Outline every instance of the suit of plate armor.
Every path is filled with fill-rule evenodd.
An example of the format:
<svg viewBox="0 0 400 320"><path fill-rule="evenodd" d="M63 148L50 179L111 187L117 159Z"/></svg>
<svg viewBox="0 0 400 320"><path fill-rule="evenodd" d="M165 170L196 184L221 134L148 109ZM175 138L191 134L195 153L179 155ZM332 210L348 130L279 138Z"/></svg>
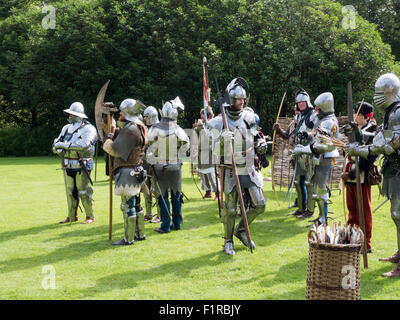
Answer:
<svg viewBox="0 0 400 320"><path fill-rule="evenodd" d="M94 219L92 204L93 190L89 184L89 179L90 173L93 168L93 157L95 149L95 145L98 137L96 128L87 121L87 117L84 112L84 108L81 103L76 102L71 105L69 109L65 109L64 113L68 114L70 124L65 125L62 129L60 135L53 141L53 152L57 154L63 158L63 168L64 174L68 208L68 218L60 223L77 221L77 211L79 204L80 200L86 213L86 218L85 223L92 222Z"/></svg>
<svg viewBox="0 0 400 320"><path fill-rule="evenodd" d="M215 155L220 157L220 163L225 166L224 183L224 205L221 218L224 225L224 252L230 255L235 254L233 247L233 235L235 235L242 243L248 247L256 248L254 242L249 243L245 230L244 219L241 217L235 229L235 219L239 214L238 209L239 197L236 186L234 174L232 168L232 155L227 154L228 148L224 148L226 139L233 139L233 151L236 159L237 170L242 191L244 191L244 200L246 208L248 224L250 225L256 217L265 211L266 203L263 192L263 177L260 171L255 168L254 161L255 154L264 154L268 148L265 140L255 139L258 134L254 113L248 108L239 110L235 110L231 107L238 98L246 99L246 94L245 87L248 88L247 83L243 84L244 79L240 78L234 78L226 88L224 105L228 128L223 130L223 120L221 115L211 119L208 123L212 135L215 142L213 150Z"/></svg>
<svg viewBox="0 0 400 320"><path fill-rule="evenodd" d="M210 135L208 133L208 128L206 128L206 125L200 118L199 121L193 124L193 128L197 138L197 143L192 145L193 154L191 154L193 162L197 163L197 171L198 171L201 183L201 189L206 191L205 197L211 198L211 192L217 192L217 183L214 166L212 152L212 139L210 139ZM207 115L212 115L212 110L207 110ZM212 116L207 120L207 124L211 120Z"/></svg>
<svg viewBox="0 0 400 320"><path fill-rule="evenodd" d="M151 127L148 134L149 146L146 152L146 158L151 168L151 175L153 176L155 184L155 191L160 209L161 227L154 230L161 233L168 233L170 229L179 230L182 220L182 190L181 186L182 166L182 159L186 154L190 146L189 138L183 129L177 124L178 108L184 110L184 106L178 96L174 99L165 103L162 109L160 122ZM171 191L171 205L169 201L168 191ZM172 226L171 221L170 214L172 214Z"/></svg>
<svg viewBox="0 0 400 320"><path fill-rule="evenodd" d="M383 129L376 134L371 145L359 145L356 143L349 144L347 148L349 155L360 156L367 159L369 155L373 155L384 154L384 162L381 169L383 177L382 193L387 196L391 203L391 216L396 226L397 232L397 251L392 257L380 259L382 261L388 261L398 263L396 268L390 272L383 274L385 276L400 276L400 187L399 189L400 181L400 79L395 75L391 73L382 75L378 78L375 84L375 90L374 101L377 106L385 110Z"/></svg>
<svg viewBox="0 0 400 320"><path fill-rule="evenodd" d="M294 174L294 185L296 189L298 204L298 210L291 214L297 216L300 218L306 218L312 216L314 211L314 200L312 196L313 187L311 181L314 174L314 166L313 155L307 154L299 154L295 159L295 166L296 170ZM300 144L304 146L310 145L313 127L318 121L318 116L311 103L310 98L307 92L301 89L295 91L296 110L299 111L294 117L295 128L290 134L289 129L285 132L278 130L278 133L284 138L288 139L292 136L294 136L294 145ZM302 112L297 105L301 102L305 102L307 104L307 108Z"/></svg>
<svg viewBox="0 0 400 320"><path fill-rule="evenodd" d="M145 221L153 219L152 208L152 198L153 190L155 190L155 186L154 177L152 176L148 180L147 178L146 183L149 193L145 192L143 194L144 196L146 213L145 217ZM151 127L159 122L158 115L158 111L152 106L150 106L145 109L143 113L144 121L148 132ZM151 170L145 156L143 160L143 167L148 174ZM160 215L159 210L159 206L156 206L157 210L157 219Z"/></svg>
<svg viewBox="0 0 400 320"><path fill-rule="evenodd" d="M115 178L115 195L121 196L121 201L120 208L123 214L124 224L124 238L119 241L113 242L112 245L130 245L134 244L134 240L145 240L144 215L143 211L140 205L140 199L139 195L142 187L145 182L146 172L142 166L144 154L144 149L147 142L146 134L147 136L146 128L139 117L145 108L144 104L138 100L130 99L126 99L120 104L120 109L124 116L124 121L118 121L119 130L106 135L106 139L102 148L114 158L114 163L113 174Z"/></svg>
<svg viewBox="0 0 400 320"><path fill-rule="evenodd" d="M318 134L330 138L338 138L339 129L337 119L334 113L334 101L332 93L327 92L318 96L314 102L315 106L318 107L318 120L314 127L317 136L312 136L312 141L308 146L296 145L293 151L293 155L306 153L314 156L313 157L314 169L314 174L311 181L313 188L313 200L317 203L319 210L319 216L316 222L320 224L324 224L327 223L328 214L329 194L327 186L332 166L334 164L335 158L339 156L338 150L331 144L322 143L318 138ZM313 210L314 204L311 204Z"/></svg>

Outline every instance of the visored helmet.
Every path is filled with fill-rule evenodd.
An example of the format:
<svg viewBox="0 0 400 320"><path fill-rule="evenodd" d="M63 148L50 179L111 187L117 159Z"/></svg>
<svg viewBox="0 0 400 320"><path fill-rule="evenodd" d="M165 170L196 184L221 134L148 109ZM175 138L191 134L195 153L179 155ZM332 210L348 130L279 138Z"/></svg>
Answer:
<svg viewBox="0 0 400 320"><path fill-rule="evenodd" d="M141 101L129 98L121 102L120 107L119 106L120 111L124 113L125 119L131 121L140 120L139 115L144 111L146 107Z"/></svg>
<svg viewBox="0 0 400 320"><path fill-rule="evenodd" d="M158 113L155 107L151 106L150 106L146 108L143 113L143 117L145 117L145 123L148 127L149 126L153 125L159 122L158 115Z"/></svg>
<svg viewBox="0 0 400 320"><path fill-rule="evenodd" d="M233 105L235 99L240 98L246 99L247 97L246 90L250 89L245 79L238 77L239 78L234 78L228 85L226 88L224 98L225 102L222 106L229 106Z"/></svg>
<svg viewBox="0 0 400 320"><path fill-rule="evenodd" d="M247 97L246 91L249 87L245 79L239 77L233 79L226 88L224 97L224 101L223 105L226 109L227 114L231 119L236 120L240 118L242 114L243 110L235 110L230 108L234 103L235 99L241 98L246 99Z"/></svg>
<svg viewBox="0 0 400 320"><path fill-rule="evenodd" d="M400 90L400 80L394 73L388 73L383 75L378 78L375 84L375 94L373 98L376 105L381 108L385 109L395 102L400 100L399 92Z"/></svg>
<svg viewBox="0 0 400 320"><path fill-rule="evenodd" d="M315 106L319 108L323 113L329 113L334 112L334 98L332 93L330 92L326 92L319 95L314 102Z"/></svg>
<svg viewBox="0 0 400 320"><path fill-rule="evenodd" d="M177 120L178 116L178 108L184 110L184 106L179 97L177 97L173 100L167 101L163 106L162 110L161 111L161 116L167 118L174 120Z"/></svg>

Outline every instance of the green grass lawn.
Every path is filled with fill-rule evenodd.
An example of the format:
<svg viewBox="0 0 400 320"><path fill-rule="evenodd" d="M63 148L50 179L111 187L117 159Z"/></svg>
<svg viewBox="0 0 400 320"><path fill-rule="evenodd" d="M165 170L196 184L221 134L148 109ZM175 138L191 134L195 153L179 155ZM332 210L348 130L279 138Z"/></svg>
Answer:
<svg viewBox="0 0 400 320"><path fill-rule="evenodd" d="M184 169L183 189L189 200L183 204L184 222L180 231L174 231L167 234L159 234L152 230L158 225L146 223L147 241L136 242L134 246L118 247L111 246L108 237L108 183L104 168L104 161L99 160L94 192L95 223L87 225L78 223L63 225L57 223L67 215L64 185L59 159L55 157L38 157L34 158L0 158L0 299L231 299L305 299L308 250L306 221L287 216L288 204L283 202L286 190L277 190L281 201L279 207L272 192L271 182L266 181L264 185L265 195L268 199L266 211L251 224L251 233L257 247L253 254L238 241L234 242L236 255L232 257L222 253L223 227L218 217L217 203L210 199L203 200L190 177L189 164L185 162ZM396 238L395 227L390 215L388 202L374 216L373 240L373 253L368 255L369 269L361 269L361 299L399 299L399 279L389 279L379 276L384 272L391 270L392 264L377 261L379 257L392 255L396 250ZM123 238L122 214L119 208L120 198L113 196L113 241ZM340 193L335 189L330 208L336 221L343 221L343 212ZM48 288L47 282L49 268L55 272L55 289ZM373 186L373 208L377 207L383 199L378 199L378 188ZM270 175L268 168L263 171L264 176ZM84 220L84 214L79 212L80 221Z"/></svg>

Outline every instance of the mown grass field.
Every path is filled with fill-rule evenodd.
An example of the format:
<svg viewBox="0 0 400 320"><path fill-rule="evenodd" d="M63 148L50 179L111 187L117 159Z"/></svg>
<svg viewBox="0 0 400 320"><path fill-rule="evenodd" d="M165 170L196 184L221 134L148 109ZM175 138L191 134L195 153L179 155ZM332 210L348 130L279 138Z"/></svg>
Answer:
<svg viewBox="0 0 400 320"><path fill-rule="evenodd" d="M265 213L252 223L251 232L257 247L253 254L238 241L235 242L236 255L232 257L222 254L223 230L218 217L217 203L210 199L203 200L190 177L190 164L184 163L183 191L189 199L183 206L184 222L180 231L174 231L167 234L159 234L152 230L158 225L146 223L147 241L136 242L134 246L118 247L111 246L108 237L108 183L102 159L98 163L97 180L94 186L95 223L88 225L78 223L63 225L57 223L66 217L66 201L62 175L59 158L53 157L36 157L31 158L0 158L0 299L186 299L224 299L235 300L290 299L301 300L305 298L308 249L306 221L287 216L289 210L283 201L286 191L277 189L279 197L282 201L279 206L274 197L270 181L266 181L264 186L265 196L269 199ZM391 255L396 249L396 238L395 227L390 215L388 202L374 216L373 253L368 255L369 269L361 269L361 299L400 299L399 279L389 279L379 276L384 272L391 270L394 265L377 261L379 257ZM114 196L113 241L123 238L122 215L119 206L120 200ZM330 208L336 221L343 221L343 212L340 193L335 189ZM55 271L55 289L46 286L49 269ZM378 199L378 189L374 186L372 207L376 208L384 199ZM265 177L269 176L269 167L263 171ZM84 213L79 213L80 222L84 219Z"/></svg>

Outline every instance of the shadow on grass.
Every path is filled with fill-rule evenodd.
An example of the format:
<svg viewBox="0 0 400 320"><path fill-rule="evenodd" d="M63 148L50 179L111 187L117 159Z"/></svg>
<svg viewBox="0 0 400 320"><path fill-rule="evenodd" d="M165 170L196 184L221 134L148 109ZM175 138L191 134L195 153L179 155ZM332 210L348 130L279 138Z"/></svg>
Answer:
<svg viewBox="0 0 400 320"><path fill-rule="evenodd" d="M131 289L137 286L141 282L149 280L153 280L157 277L163 278L167 274L173 274L176 279L190 277L190 273L199 268L212 265L214 266L231 261L234 262L233 257L225 254L221 251L210 253L199 257L168 263L149 269L149 268L138 270L128 273L126 272L117 274L113 274L96 280L96 286L81 291L81 294L86 297L91 297L95 296L100 292L104 293L105 292L117 289Z"/></svg>
<svg viewBox="0 0 400 320"><path fill-rule="evenodd" d="M114 248L107 239L108 227L105 225L83 231L84 230L78 230L70 232L70 236L80 235L91 234L92 237L98 236L94 239L71 243L55 250L48 254L41 255L37 255L33 257L25 258L9 259L1 263L0 264L0 269L2 273L12 272L19 270L29 269L46 264L53 264L62 261L68 261L86 258L92 254L101 251L110 250ZM63 234L61 234L59 238L63 239ZM44 239L42 241L49 241L51 240Z"/></svg>
<svg viewBox="0 0 400 320"><path fill-rule="evenodd" d="M289 283L304 282L304 287L294 290L290 291L286 291L281 294L274 293L273 296L266 296L262 299L271 300L284 300L305 299L306 289L306 280L305 276L307 275L308 260L307 256L295 261L295 262L283 265L279 268L278 273L268 272L268 258L266 258L266 272L262 276L258 275L248 279L234 282L228 286L234 288L239 285L249 283L258 283L260 287L271 288L278 285ZM272 274L274 277L268 279ZM299 270L303 270L305 272L299 272ZM278 289L273 291L278 292Z"/></svg>
<svg viewBox="0 0 400 320"><path fill-rule="evenodd" d="M376 295L386 287L394 282L399 286L400 277L395 277L390 278L381 276L382 274L390 271L394 269L396 265L392 263L382 262L382 266L378 269L373 270L365 269L361 266L361 275L360 294L362 299L376 299ZM398 299L398 297L394 296L393 299Z"/></svg>
<svg viewBox="0 0 400 320"><path fill-rule="evenodd" d="M27 236L43 232L49 230L51 230L56 229L61 227L59 223L51 223L53 224L48 224L30 228L13 230L0 233L0 242L3 242L11 240L17 238L21 236Z"/></svg>

